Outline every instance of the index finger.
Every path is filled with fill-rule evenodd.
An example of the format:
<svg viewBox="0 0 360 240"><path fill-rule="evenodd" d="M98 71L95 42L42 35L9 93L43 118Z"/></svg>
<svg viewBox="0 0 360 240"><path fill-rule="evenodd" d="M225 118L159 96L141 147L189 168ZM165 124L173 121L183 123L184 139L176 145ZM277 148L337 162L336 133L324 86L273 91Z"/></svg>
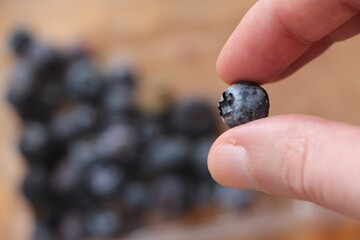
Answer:
<svg viewBox="0 0 360 240"><path fill-rule="evenodd" d="M260 83L264 83L273 81L292 63L308 50L313 43L321 39L344 23L357 13L360 8L360 0L260 0L248 12L237 27L223 48L217 62L217 69L222 79L230 85L240 80L248 80Z"/></svg>

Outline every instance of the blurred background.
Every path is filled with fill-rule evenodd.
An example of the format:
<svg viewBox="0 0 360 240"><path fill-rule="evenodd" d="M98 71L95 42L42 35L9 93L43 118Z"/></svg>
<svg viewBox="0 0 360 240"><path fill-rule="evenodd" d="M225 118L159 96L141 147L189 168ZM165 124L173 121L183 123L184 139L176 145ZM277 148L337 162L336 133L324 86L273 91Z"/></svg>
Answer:
<svg viewBox="0 0 360 240"><path fill-rule="evenodd" d="M215 108L220 95L227 86L218 77L215 68L215 61L223 45L244 14L257 1L249 0L229 0L225 1L205 0L190 1L160 0L82 0L74 1L68 0L58 1L0 0L0 110L0 239L20 240L31 239L34 215L32 208L23 197L20 190L27 167L17 149L17 143L23 126L16 113L5 99L9 87L11 73L15 59L8 46L9 34L19 25L28 27L37 40L65 48L78 43L84 44L90 49L94 59L103 69L112 61L130 62L139 77L137 98L141 106L154 101L154 94L165 89L168 95L173 96L174 101L180 102L194 96L204 98ZM318 239L353 239L360 234L360 225L354 221L308 203L274 198L256 193L255 203L248 209L238 212L229 211L225 213L211 210L209 215L201 213L199 218L196 214L174 218L169 221L153 221L118 237L128 239ZM269 93L271 104L270 115L297 113L315 115L352 124L360 125L360 110L353 106L360 100L358 92L360 88L358 60L360 53L359 37L338 43L320 57L284 81L263 86ZM219 121L220 132L226 130Z"/></svg>

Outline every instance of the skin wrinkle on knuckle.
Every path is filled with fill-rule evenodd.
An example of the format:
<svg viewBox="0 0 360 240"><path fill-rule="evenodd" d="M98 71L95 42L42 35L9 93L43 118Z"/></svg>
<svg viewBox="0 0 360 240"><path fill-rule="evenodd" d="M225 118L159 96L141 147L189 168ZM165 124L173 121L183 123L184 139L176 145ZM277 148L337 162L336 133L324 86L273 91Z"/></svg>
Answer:
<svg viewBox="0 0 360 240"><path fill-rule="evenodd" d="M360 29L360 13L359 13L355 16L354 20L358 25L359 27L359 31Z"/></svg>
<svg viewBox="0 0 360 240"><path fill-rule="evenodd" d="M354 17L354 21L356 25L356 34L360 33L360 13L359 13Z"/></svg>
<svg viewBox="0 0 360 240"><path fill-rule="evenodd" d="M346 6L351 9L358 11L360 10L360 0L337 0L341 3L339 4L342 4Z"/></svg>
<svg viewBox="0 0 360 240"><path fill-rule="evenodd" d="M284 186L293 194L298 198L305 199L310 199L310 196L307 185L306 170L307 163L312 160L311 159L309 147L312 146L308 139L304 133L298 133L298 134L287 140L285 144L285 151L279 156L280 160L280 169L279 173L281 184Z"/></svg>

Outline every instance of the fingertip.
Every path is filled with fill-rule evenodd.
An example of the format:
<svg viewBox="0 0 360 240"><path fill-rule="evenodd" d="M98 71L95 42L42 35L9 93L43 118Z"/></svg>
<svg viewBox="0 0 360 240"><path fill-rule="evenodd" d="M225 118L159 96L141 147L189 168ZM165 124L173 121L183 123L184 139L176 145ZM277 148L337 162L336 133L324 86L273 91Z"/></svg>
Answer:
<svg viewBox="0 0 360 240"><path fill-rule="evenodd" d="M216 69L218 74L222 80L226 83L230 85L236 82L233 79L231 82L231 75L229 72L229 65L230 65L226 59L225 55L224 57L224 52L226 47L226 43L225 45L218 56L216 63Z"/></svg>
<svg viewBox="0 0 360 240"><path fill-rule="evenodd" d="M218 138L213 145L210 150L208 157L208 168L214 180L220 184L227 187L236 188L254 189L255 187L251 180L249 176L247 164L248 158L245 148L235 142L229 133L229 131L227 131Z"/></svg>

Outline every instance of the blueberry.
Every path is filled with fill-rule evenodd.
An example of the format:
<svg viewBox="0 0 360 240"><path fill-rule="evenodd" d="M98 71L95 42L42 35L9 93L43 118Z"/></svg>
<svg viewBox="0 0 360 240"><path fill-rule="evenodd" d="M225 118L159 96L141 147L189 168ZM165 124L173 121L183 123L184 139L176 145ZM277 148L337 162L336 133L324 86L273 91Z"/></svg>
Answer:
<svg viewBox="0 0 360 240"><path fill-rule="evenodd" d="M22 154L26 157L29 162L38 162L50 154L49 137L47 130L42 124L36 123L32 123L27 125L23 132L19 145L20 150Z"/></svg>
<svg viewBox="0 0 360 240"><path fill-rule="evenodd" d="M196 140L192 145L192 148L190 160L191 160L191 166L195 171L197 176L201 178L209 179L211 178L207 165L207 157L210 149L212 145L216 138L209 136Z"/></svg>
<svg viewBox="0 0 360 240"><path fill-rule="evenodd" d="M94 65L94 64L89 61L83 60L79 60L70 65L70 66L67 70L66 75L66 79L65 83L68 91L76 98L80 100L96 100L101 92L102 86L102 81L101 76Z"/></svg>
<svg viewBox="0 0 360 240"><path fill-rule="evenodd" d="M218 105L220 111L220 115L227 126L231 128L236 126L250 122L258 119L267 117L269 112L269 99L267 94L265 90L257 84L252 82L240 82L242 83L237 83L231 86L223 93Z"/></svg>
<svg viewBox="0 0 360 240"><path fill-rule="evenodd" d="M32 37L28 31L26 29L22 28L17 28L11 35L9 41L9 45L11 49L17 56L21 56L26 54L28 51L32 43L33 42Z"/></svg>
<svg viewBox="0 0 360 240"><path fill-rule="evenodd" d="M22 59L16 63L14 70L11 76L11 81L7 95L7 99L14 107L24 121L28 121L32 120L43 121L47 120L51 114L52 108L57 106L62 99L63 101L64 94L61 83L53 81L42 81L41 77L39 76L36 64L32 61Z"/></svg>
<svg viewBox="0 0 360 240"><path fill-rule="evenodd" d="M124 222L120 215L112 209L106 208L98 208L100 209L95 209L87 211L84 216L84 224L85 228L90 236L98 239L102 239L106 238L113 237L120 231Z"/></svg>
<svg viewBox="0 0 360 240"><path fill-rule="evenodd" d="M38 222L35 224L35 228L31 239L34 240L54 240L56 239L55 235L45 224Z"/></svg>
<svg viewBox="0 0 360 240"><path fill-rule="evenodd" d="M195 181L197 182L191 185L193 194L191 194L192 202L195 207L201 207L199 208L212 204L211 199L213 198L213 194L215 183L213 180L208 180L204 181Z"/></svg>
<svg viewBox="0 0 360 240"><path fill-rule="evenodd" d="M186 182L181 178L174 175L163 175L154 182L152 186L152 192L153 202L152 207L156 210L161 214L165 216L172 217L178 216L183 213L187 209L189 201L188 200L189 194Z"/></svg>
<svg viewBox="0 0 360 240"><path fill-rule="evenodd" d="M97 162L90 164L84 169L83 182L85 189L89 192L91 196L102 199L111 197L116 195L123 185L125 181L125 175L119 167L118 165L112 162Z"/></svg>
<svg viewBox="0 0 360 240"><path fill-rule="evenodd" d="M181 137L177 136L158 136L150 141L146 147L144 156L142 170L151 175L155 174L160 174L168 172L180 172L186 165L186 161L188 156L189 148L189 143L186 138Z"/></svg>
<svg viewBox="0 0 360 240"><path fill-rule="evenodd" d="M57 141L61 142L65 142L84 133L88 133L94 130L96 126L98 120L98 116L96 111L91 105L85 105L75 105L68 109L62 109L54 115L52 120L50 123L50 128L53 138Z"/></svg>
<svg viewBox="0 0 360 240"><path fill-rule="evenodd" d="M136 86L136 77L132 69L124 65L119 65L110 70L110 74L107 77L109 81L112 85L121 85L125 87L129 90L132 91Z"/></svg>
<svg viewBox="0 0 360 240"><path fill-rule="evenodd" d="M149 190L148 190L146 185L138 181L128 182L124 187L124 189L121 193L122 201L125 205L126 209L132 213L133 214L143 214L145 209L147 208L149 204L149 200L148 198L149 194Z"/></svg>
<svg viewBox="0 0 360 240"><path fill-rule="evenodd" d="M36 67L37 75L42 81L57 80L62 77L64 70L66 66L66 60L62 53L56 49L52 47L47 45L37 44L32 47L28 57L28 61L32 62Z"/></svg>
<svg viewBox="0 0 360 240"><path fill-rule="evenodd" d="M221 208L230 210L243 209L250 207L254 199L255 193L254 191L246 189L236 189L232 188L224 187L220 185L216 185L213 195L213 199Z"/></svg>
<svg viewBox="0 0 360 240"><path fill-rule="evenodd" d="M98 159L97 158L96 153L94 147L94 141L91 139L80 139L75 141L71 141L68 146L68 154L67 159L79 168L81 168L92 162L93 162Z"/></svg>
<svg viewBox="0 0 360 240"><path fill-rule="evenodd" d="M64 94L64 89L62 83L57 81L49 81L45 83L44 84L41 89L40 94L38 94L40 100L47 109L52 112L63 102L65 97Z"/></svg>
<svg viewBox="0 0 360 240"><path fill-rule="evenodd" d="M109 114L111 114L122 113L122 114L131 112L135 108L134 103L133 94L125 87L121 85L108 85L105 90L102 99L102 103L105 111Z"/></svg>
<svg viewBox="0 0 360 240"><path fill-rule="evenodd" d="M36 92L37 87L34 67L33 64L26 61L19 61L14 67L13 72L11 76L11 81L7 95L8 101L16 107L20 107L27 104L32 95Z"/></svg>
<svg viewBox="0 0 360 240"><path fill-rule="evenodd" d="M31 166L26 175L23 181L22 188L23 195L25 196L28 201L34 205L37 205L45 203L48 201L48 183L47 179L49 174L48 173L44 167L40 166Z"/></svg>
<svg viewBox="0 0 360 240"><path fill-rule="evenodd" d="M83 219L80 213L75 211L69 211L71 212L66 212L62 217L59 223L58 229L57 230L60 237L60 239L69 240L73 240L82 239L83 237L84 232Z"/></svg>
<svg viewBox="0 0 360 240"><path fill-rule="evenodd" d="M64 54L66 58L69 62L82 60L89 59L92 54L91 55L91 50L86 44L81 42L77 42L72 45L67 49L65 49L65 53Z"/></svg>
<svg viewBox="0 0 360 240"><path fill-rule="evenodd" d="M196 137L215 132L217 130L216 125L216 121L213 109L210 106L206 101L199 99L191 99L175 106L171 118L171 122L175 131L176 132L184 134L191 137Z"/></svg>
<svg viewBox="0 0 360 240"><path fill-rule="evenodd" d="M116 124L108 127L100 133L98 137L95 142L95 150L98 158L102 160L116 160L124 163L125 162L133 158L136 153L137 139L137 134L136 129L128 125L124 124Z"/></svg>
<svg viewBox="0 0 360 240"><path fill-rule="evenodd" d="M79 186L79 181L81 170L75 163L67 160L62 160L56 167L51 175L51 177L50 181L51 187L54 192L59 195L65 195L70 196L70 194L74 194Z"/></svg>

